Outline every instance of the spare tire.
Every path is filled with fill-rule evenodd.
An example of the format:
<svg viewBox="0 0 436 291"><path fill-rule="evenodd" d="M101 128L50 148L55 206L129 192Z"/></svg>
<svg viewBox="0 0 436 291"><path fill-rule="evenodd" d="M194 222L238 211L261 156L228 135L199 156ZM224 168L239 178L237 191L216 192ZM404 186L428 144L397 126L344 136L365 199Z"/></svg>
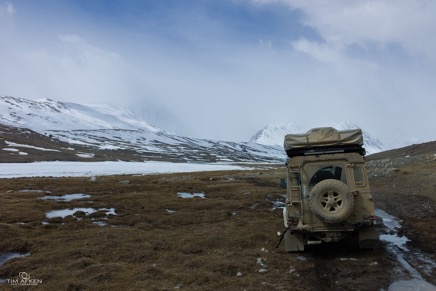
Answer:
<svg viewBox="0 0 436 291"><path fill-rule="evenodd" d="M316 184L311 191L309 198L309 206L313 213L321 220L327 223L337 223L346 219L352 212L354 208L354 196L350 193L346 184L338 180L332 179L326 179Z"/></svg>

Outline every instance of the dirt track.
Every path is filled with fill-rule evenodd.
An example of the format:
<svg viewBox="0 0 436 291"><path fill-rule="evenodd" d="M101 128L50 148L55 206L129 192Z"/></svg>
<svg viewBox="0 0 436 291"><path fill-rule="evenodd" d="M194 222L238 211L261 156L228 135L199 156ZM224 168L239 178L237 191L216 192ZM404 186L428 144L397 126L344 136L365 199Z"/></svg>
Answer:
<svg viewBox="0 0 436 291"><path fill-rule="evenodd" d="M285 192L279 187L278 180L284 176L284 168L264 171L211 172L207 173L83 178L51 178L0 180L0 255L9 252L28 253L28 256L11 260L0 266L1 289L9 290L26 287L11 286L11 279L18 279L19 272L25 272L35 279L41 280L37 290L221 290L230 288L237 290L385 290L394 282L415 277L401 263L396 255L382 242L379 249L360 252L352 241L312 248L303 253L284 253L283 246L275 248L279 238L276 233L283 230L281 209L272 209L271 197L278 197ZM400 213L408 235L429 230L429 215L434 219L434 205L432 201L429 210L420 217L410 213ZM387 211L396 215L390 194L382 192L385 177L373 178L374 189L380 205ZM87 216L86 211L77 211L74 216L46 218L48 210L88 207L102 210ZM434 261L434 244L411 240L410 249ZM436 284L434 268L420 267L420 262L404 257L425 281ZM38 199L45 195L56 196L76 193L88 194L92 197L65 202ZM181 198L176 195L180 192L205 194L206 198ZM406 205L414 204L416 196L404 196ZM106 214L110 208L114 208L116 215ZM430 199L418 196L426 201Z"/></svg>

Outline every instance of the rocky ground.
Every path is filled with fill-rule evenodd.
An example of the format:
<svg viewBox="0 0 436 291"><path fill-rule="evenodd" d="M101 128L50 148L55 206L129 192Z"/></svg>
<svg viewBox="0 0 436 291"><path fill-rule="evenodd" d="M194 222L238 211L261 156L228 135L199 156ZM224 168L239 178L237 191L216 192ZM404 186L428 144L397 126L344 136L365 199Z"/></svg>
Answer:
<svg viewBox="0 0 436 291"><path fill-rule="evenodd" d="M271 203L280 197L285 191L279 187L279 180L285 176L285 168L280 165L261 170L212 172L139 176L91 177L81 178L25 178L0 180L0 290L31 290L34 286L12 286L25 276L31 277L39 290L220 290L226 289L239 290L386 290L397 281L414 279L415 286L422 284L428 290L436 285L434 248L435 234L435 186L436 152L428 151L422 152L368 157L368 172L377 207L397 217L400 224L399 236L405 235L410 241L400 249L382 240L378 249L362 251L356 248L355 241L345 241L332 245L315 246L301 253L286 253L282 246L276 247L279 241L278 232L283 231L282 212ZM85 194L72 196L73 200L64 202L68 194ZM18 257L6 261L12 254ZM59 214L53 210L64 210ZM55 215L68 215L63 218Z"/></svg>

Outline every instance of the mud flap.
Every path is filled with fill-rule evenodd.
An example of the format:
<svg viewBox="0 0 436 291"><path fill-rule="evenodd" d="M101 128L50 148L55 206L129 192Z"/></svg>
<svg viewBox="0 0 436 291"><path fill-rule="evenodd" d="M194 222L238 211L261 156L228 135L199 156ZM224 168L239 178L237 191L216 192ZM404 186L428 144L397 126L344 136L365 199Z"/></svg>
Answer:
<svg viewBox="0 0 436 291"><path fill-rule="evenodd" d="M284 238L285 250L288 252L304 251L304 244L303 235L299 233L292 233L289 231L285 233Z"/></svg>
<svg viewBox="0 0 436 291"><path fill-rule="evenodd" d="M366 227L359 230L359 247L362 249L366 249L377 248L379 244L379 234L374 225L368 227Z"/></svg>

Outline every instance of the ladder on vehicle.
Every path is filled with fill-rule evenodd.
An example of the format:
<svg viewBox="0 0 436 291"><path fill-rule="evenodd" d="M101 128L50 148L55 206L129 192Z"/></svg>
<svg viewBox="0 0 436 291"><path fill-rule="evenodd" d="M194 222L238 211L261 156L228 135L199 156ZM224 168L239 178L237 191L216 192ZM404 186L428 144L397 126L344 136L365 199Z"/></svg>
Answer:
<svg viewBox="0 0 436 291"><path fill-rule="evenodd" d="M297 169L289 169L288 185L290 193L288 195L289 201L300 213L303 217L302 192L301 180L300 171Z"/></svg>

